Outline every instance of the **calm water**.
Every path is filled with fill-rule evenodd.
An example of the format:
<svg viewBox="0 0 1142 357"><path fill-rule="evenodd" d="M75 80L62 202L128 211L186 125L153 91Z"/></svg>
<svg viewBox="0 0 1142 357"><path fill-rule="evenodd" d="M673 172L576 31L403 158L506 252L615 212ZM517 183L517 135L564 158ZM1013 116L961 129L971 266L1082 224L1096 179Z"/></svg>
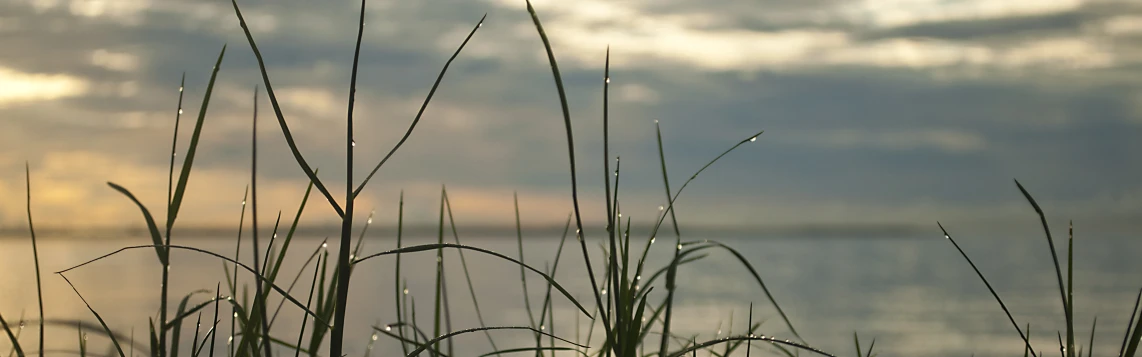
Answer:
<svg viewBox="0 0 1142 357"><path fill-rule="evenodd" d="M804 338L815 346L837 354L852 355L852 334L856 330L864 343L876 337L876 348L882 356L1022 355L1022 343L1001 310L967 264L947 241L935 236L880 239L723 239L749 257ZM1046 354L1056 352L1055 331L1063 328L1060 298L1048 249L1041 236L990 238L958 238L1013 311L1019 324L1031 323L1033 343ZM1142 284L1142 242L1121 237L1084 237L1077 245L1075 276L1076 326L1085 346L1093 316L1097 316L1096 355L1116 352L1137 290ZM684 336L699 334L701 339L743 331L750 302L755 303L754 319L765 321L761 330L766 335L791 336L747 271L727 253L718 252L681 270L675 331ZM132 250L68 273L70 279L113 328L144 342L148 317L157 315L160 275L153 249ZM46 316L51 319L95 319L59 276L50 273L132 244L148 244L142 237L118 240L43 239L40 247L45 275ZM361 355L371 334L370 326L394 321L393 259L379 258L361 264L352 279L347 349L354 355ZM490 325L527 325L518 266L471 252L465 254L485 320ZM33 320L37 305L30 243L23 239L0 239L0 311L9 322L23 314ZM174 300L195 289L213 289L220 280L225 284L222 263L195 253L175 252L171 271ZM406 255L404 270L421 325L431 326L435 252ZM450 250L445 258L454 329L478 326L456 252ZM593 305L578 244L568 243L556 277L587 306ZM571 303L556 298L554 333L574 340L577 333L585 338L585 319L577 316ZM540 268L553 258L559 240L555 238L526 239L526 261ZM296 239L283 272L291 280L302 262L321 242L317 238ZM48 326L49 350L76 350L75 326ZM458 356L475 356L490 350L483 334L473 334L456 340ZM183 239L181 243L228 255L234 254L232 239ZM287 305L279 320L281 338L295 340L300 311ZM515 239L471 239L463 242L516 256ZM505 332L494 335L500 348L528 346L526 332ZM652 247L650 266L658 268L670 253L672 239L661 239ZM363 250L375 253L395 246L390 238L370 237ZM532 304L541 304L541 278L531 274ZM388 355L400 348L382 336L374 349ZM25 346L35 346L35 325L29 324L21 339ZM91 334L95 352L105 351L106 339ZM651 297L660 300L666 291L658 286ZM249 244L243 247L243 261L251 261ZM303 300L309 287L300 286L295 294ZM3 338L0 353L6 353L10 345ZM412 243L429 243L430 239L412 239ZM589 248L597 254L597 242ZM201 302L208 294L194 297Z"/></svg>

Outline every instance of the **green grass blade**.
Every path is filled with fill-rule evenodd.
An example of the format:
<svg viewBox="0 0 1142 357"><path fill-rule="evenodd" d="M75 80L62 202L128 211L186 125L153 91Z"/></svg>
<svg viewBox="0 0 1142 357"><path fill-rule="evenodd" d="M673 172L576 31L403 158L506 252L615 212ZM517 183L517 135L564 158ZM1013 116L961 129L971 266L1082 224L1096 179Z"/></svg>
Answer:
<svg viewBox="0 0 1142 357"><path fill-rule="evenodd" d="M1094 341L1095 333L1097 325L1097 316L1095 316L1093 320L1092 325L1090 337L1088 344L1088 357L1093 357ZM1078 355L1081 357L1081 353Z"/></svg>
<svg viewBox="0 0 1142 357"><path fill-rule="evenodd" d="M197 350L196 345L198 344L199 332L201 325L201 312L199 312L196 324L195 333L193 336L192 341L191 347L192 357L197 357Z"/></svg>
<svg viewBox="0 0 1142 357"><path fill-rule="evenodd" d="M720 338L692 345L669 355L668 357L680 357L686 354L718 344L742 340L760 341L783 345L829 357L836 357L836 356L816 348L809 346L805 344L767 336L739 336L733 337Z"/></svg>
<svg viewBox="0 0 1142 357"><path fill-rule="evenodd" d="M435 298L433 324L433 336L441 336L442 304L442 289L444 269L443 256L443 245L436 249L437 254L436 259L435 292ZM439 224L438 245L443 243L444 219L444 189L442 185L442 192L440 201L439 218ZM441 349L438 341L433 347L437 350Z"/></svg>
<svg viewBox="0 0 1142 357"><path fill-rule="evenodd" d="M275 93L271 84L269 78L262 55L257 46L237 4L237 0L232 0L232 4L239 21L240 25L257 60L264 84L276 117L285 139L296 161L309 178L326 198L332 207L340 217L344 217L345 213L333 197L330 192L316 175L316 173L307 163L298 148L285 120Z"/></svg>
<svg viewBox="0 0 1142 357"><path fill-rule="evenodd" d="M28 224L32 244L36 278L37 290L37 297L39 312L39 346L40 356L43 357L44 345L44 310L40 263L38 257L38 246L32 217L31 200L30 171L29 163L25 162L26 186L26 201Z"/></svg>
<svg viewBox="0 0 1142 357"><path fill-rule="evenodd" d="M588 356L586 353L571 347L556 347L526 347L497 350L479 355L479 357L488 357L521 352L544 351L572 351L584 356Z"/></svg>
<svg viewBox="0 0 1142 357"><path fill-rule="evenodd" d="M550 276L513 258L507 256L496 252L481 248L463 245L447 243L441 244L429 244L405 247L399 249L376 253L355 260L353 264L358 264L364 261L374 258L402 253L409 253L429 251L441 248L451 248L471 250L496 257L524 267L529 270L541 276L554 286L561 294L571 302L583 313L590 318L591 316L583 306L561 285Z"/></svg>
<svg viewBox="0 0 1142 357"><path fill-rule="evenodd" d="M1142 289L1140 289L1136 298L1135 303L1132 309L1132 313L1130 318L1128 321L1123 339L1118 356L1126 356L1125 351L1128 345L1131 341L1130 337L1134 329L1137 329L1134 326L1135 319L1137 316L1140 302L1142 302ZM1133 340L1137 341L1137 337ZM1142 319L1138 320L1142 322Z"/></svg>
<svg viewBox="0 0 1142 357"><path fill-rule="evenodd" d="M1067 296L1066 315L1069 321L1073 322L1074 301L1073 294L1073 253L1074 249L1073 238L1073 221L1070 221L1068 229L1068 244L1067 267ZM1067 354L1071 357L1075 357L1074 326L1069 324L1067 338ZM1076 356L1081 357L1081 352Z"/></svg>
<svg viewBox="0 0 1142 357"><path fill-rule="evenodd" d="M156 253L160 262L164 267L167 266L167 253L163 248L164 244L160 233L151 213L149 211L130 191L123 187L111 182L106 182L109 186L126 196L136 204L142 212L152 239Z"/></svg>
<svg viewBox="0 0 1142 357"><path fill-rule="evenodd" d="M477 319L480 327L486 327L475 290L463 251L458 251L462 268L473 304ZM445 190L443 194L444 201L453 237L456 244L461 244L459 237L458 230L456 226L449 198ZM493 338L488 330L484 332L493 350L498 350Z"/></svg>
<svg viewBox="0 0 1142 357"><path fill-rule="evenodd" d="M218 316L219 306L219 302L222 298L220 294L220 284L216 286L214 302L214 314L212 330L211 340L210 344L209 357L213 357L215 349L215 344L217 336L218 326L219 321Z"/></svg>
<svg viewBox="0 0 1142 357"><path fill-rule="evenodd" d="M1140 340L1142 340L1142 318L1135 319L1132 313L1132 318L1136 324L1134 325L1132 334L1130 332L1129 342L1125 349L1125 351L1121 356L1128 357L1134 357L1139 347ZM1137 311L1137 301L1136 304L1135 311ZM1141 289L1139 293L1142 293Z"/></svg>
<svg viewBox="0 0 1142 357"><path fill-rule="evenodd" d="M77 333L78 337L79 353L80 357L86 357L86 336L83 331L81 324L77 324Z"/></svg>
<svg viewBox="0 0 1142 357"><path fill-rule="evenodd" d="M520 269L520 279L523 292L524 308L529 319L530 327L537 328L537 322L534 316L530 302L529 292L527 285L526 273L525 269L521 264ZM517 238L517 244L519 255L519 261L523 264L525 260L519 205L518 202L518 193L513 192L513 199Z"/></svg>
<svg viewBox="0 0 1142 357"><path fill-rule="evenodd" d="M854 332L853 335L854 342L855 344L856 356L859 357L861 356L861 353L862 349L861 349L858 336L856 332Z"/></svg>
<svg viewBox="0 0 1142 357"><path fill-rule="evenodd" d="M286 289L287 293L291 293L296 284L310 263L313 263L314 259L319 259L319 254L322 248L322 245L326 244L327 240L323 240L315 249L299 269L298 273L295 276L288 288ZM281 300L270 320L270 327L272 328L281 310L285 303L285 300Z"/></svg>
<svg viewBox="0 0 1142 357"><path fill-rule="evenodd" d="M592 292L599 307L604 305L586 246L578 195L578 191L573 132L569 108L560 72L549 40L543 28L540 20L532 4L527 0L526 6L544 46L552 72L560 101L566 132L568 147L572 199L576 222L576 236L580 243L588 276L591 284ZM600 310L602 324L607 335L611 335L611 326L605 313ZM580 310L586 314L586 310L580 306Z"/></svg>
<svg viewBox="0 0 1142 357"><path fill-rule="evenodd" d="M306 304L308 309L311 303L312 303L314 291L318 280L318 274L320 271L319 267L321 266L320 262L317 264L315 264L314 271L314 275L311 281L311 285L308 296ZM309 315L303 315L303 318L299 332L297 343L298 348L295 351L295 357L299 356L301 351L300 347L304 336L306 324L307 324Z"/></svg>
<svg viewBox="0 0 1142 357"><path fill-rule="evenodd" d="M175 315L176 318L163 324L163 330L169 329L172 331L171 338L170 351L169 353L171 357L177 357L179 349L182 323L185 317L187 317L194 312L187 313L187 305L190 298L199 293L208 293L208 290L197 290L185 295L180 302ZM202 307L209 303L209 301L202 304Z"/></svg>
<svg viewBox="0 0 1142 357"><path fill-rule="evenodd" d="M154 324L153 318L149 319L150 325L150 353L151 357L159 357L159 345L158 338Z"/></svg>
<svg viewBox="0 0 1142 357"><path fill-rule="evenodd" d="M427 107L451 64L455 60L474 34L482 25L488 14L485 14L467 36L461 44L447 61L439 73L434 83L409 127L403 136L398 142L372 170L353 192L353 197L359 195L366 185L378 171L407 140L419 122Z"/></svg>
<svg viewBox="0 0 1142 357"><path fill-rule="evenodd" d="M225 44L221 50L212 71L198 116L194 127L175 190L170 202L169 212L166 223L168 231L172 227L177 216L183 199L198 145L203 124L209 104L213 88L226 48Z"/></svg>
<svg viewBox="0 0 1142 357"><path fill-rule="evenodd" d="M1018 180L1014 180L1017 186L1026 199L1036 212L1040 219L1041 224L1047 239L1055 269L1057 280L1065 314L1066 322L1067 344L1068 350L1073 349L1073 317L1071 314L1071 306L1066 293L1066 286L1064 286L1062 274L1059 261L1048 224L1043 211L1031 195Z"/></svg>
<svg viewBox="0 0 1142 357"><path fill-rule="evenodd" d="M264 277L256 273L254 269L242 263L216 253L193 247L174 245L168 247L173 249L190 251L206 255L234 264L250 273L258 280L261 280L268 285L275 291L280 294L294 305L304 310L316 319L318 319L317 314L305 308L305 304L301 303L291 296L282 288L266 281ZM67 272L126 251L154 247L151 245L125 246L112 252L57 272L57 274ZM328 323L319 319L324 324L328 325Z"/></svg>
<svg viewBox="0 0 1142 357"><path fill-rule="evenodd" d="M402 301L406 295L402 294L402 290L400 285L401 277L401 256L398 252L395 259L394 280L394 298L397 320L400 325L398 328L398 334L400 337L402 351L402 355L407 355L409 351L405 341L403 322L404 324L404 313L407 309L407 305L403 304ZM404 196L403 190L401 190L399 201L397 235L397 250L402 247L403 230Z"/></svg>
<svg viewBox="0 0 1142 357"><path fill-rule="evenodd" d="M974 263L942 225L941 223L937 222L937 223L944 235L944 238L951 242L953 245L961 254L973 269L995 299L1005 313L1012 325L1017 331L1025 343L1027 349L1031 354L1032 356L1036 356L1033 350L1030 346L1029 337L1024 334L1013 317L1006 305L982 273L976 266Z"/></svg>
<svg viewBox="0 0 1142 357"><path fill-rule="evenodd" d="M0 315L0 325L2 325L14 348L18 357L25 357L24 352L17 338L13 333L6 321L3 318L1 313ZM41 355L43 350L41 348Z"/></svg>
<svg viewBox="0 0 1142 357"><path fill-rule="evenodd" d="M451 332L446 334L440 335L430 340L411 352L407 357L413 357L418 355L431 346L436 344L442 340L463 334L491 330L528 330L534 332L540 333L546 336L551 336L550 334L530 327L520 326L502 326L498 327L482 327L465 329ZM559 340L570 344L574 344L574 342L562 339L563 338L555 337ZM576 346L583 347L581 345Z"/></svg>

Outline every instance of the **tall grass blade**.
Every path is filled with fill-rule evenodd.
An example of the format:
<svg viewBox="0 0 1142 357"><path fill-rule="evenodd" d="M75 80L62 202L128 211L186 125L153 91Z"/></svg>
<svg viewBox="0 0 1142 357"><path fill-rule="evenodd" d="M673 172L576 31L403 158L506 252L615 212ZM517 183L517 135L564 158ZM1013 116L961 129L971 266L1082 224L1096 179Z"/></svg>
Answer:
<svg viewBox="0 0 1142 357"><path fill-rule="evenodd" d="M1073 292L1073 253L1074 249L1073 238L1073 221L1070 221L1068 227L1067 274L1067 301L1065 313L1069 321L1073 322L1074 299ZM1067 347L1067 353L1068 357L1075 357L1074 329L1072 324L1068 324ZM1076 356L1081 357L1081 352Z"/></svg>
<svg viewBox="0 0 1142 357"><path fill-rule="evenodd" d="M240 25L257 60L264 84L280 128L287 143L296 161L309 178L326 198L332 207L340 217L344 217L345 213L340 206L332 196L330 192L316 175L316 173L307 163L298 148L285 120L275 93L271 84L269 78L262 55L256 44L240 10L236 0L231 0L232 4L239 21Z"/></svg>
<svg viewBox="0 0 1142 357"><path fill-rule="evenodd" d="M14 348L18 357L25 357L24 352L17 338L13 333L6 320L2 316L0 313L0 325L2 325ZM41 348L41 355L43 350Z"/></svg>
<svg viewBox="0 0 1142 357"><path fill-rule="evenodd" d="M433 336L441 336L442 302L442 290L444 269L443 256L443 245L436 249L437 254L436 259L435 292L434 314L433 321ZM443 244L444 218L444 188L442 185L442 193L440 201L439 218L439 225L438 244ZM441 349L438 341L433 347L437 350Z"/></svg>
<svg viewBox="0 0 1142 357"><path fill-rule="evenodd" d="M405 357L413 357L418 355L429 347L437 344L442 340L458 335L463 334L483 331L488 330L528 330L534 332L540 333L546 336L551 336L550 334L530 327L520 326L503 326L501 327L484 327L472 328L455 331L442 335L440 335L422 344L416 349L411 352ZM567 343L574 344L573 342L557 337L559 340ZM584 347L580 345L575 346Z"/></svg>
<svg viewBox="0 0 1142 357"><path fill-rule="evenodd" d="M1097 316L1095 316L1092 323L1092 327L1090 337L1088 344L1088 357L1093 357L1094 342L1094 338L1097 325ZM1081 357L1081 353L1078 355Z"/></svg>
<svg viewBox="0 0 1142 357"><path fill-rule="evenodd" d="M407 355L409 351L404 334L404 308L408 306L402 303L406 295L402 294L402 290L400 285L401 277L401 256L398 252L395 259L394 288L394 301L396 310L395 312L399 326L397 331L400 338L402 351L402 355ZM402 246L403 231L404 195L403 189L401 190L399 200L397 235L397 249L399 250Z"/></svg>
<svg viewBox="0 0 1142 357"><path fill-rule="evenodd" d="M541 276L550 283L566 298L571 302L583 313L589 318L593 316L561 285L550 276L534 268L505 255L496 252L481 248L470 246L448 243L440 244L429 244L413 246L371 254L355 260L353 264L358 264L367 260L378 257L403 253L409 253L429 251L435 250L441 248L451 248L471 250L496 257L524 267L529 270Z"/></svg>
<svg viewBox="0 0 1142 357"><path fill-rule="evenodd" d="M164 244L157 226L150 212L130 191L123 187L111 182L106 182L109 186L126 196L136 204L143 214L154 245L153 246L160 261L163 266L167 266L167 252L163 249Z"/></svg>
<svg viewBox="0 0 1142 357"><path fill-rule="evenodd" d="M568 145L569 163L571 182L572 199L576 221L576 238L579 240L593 294L599 307L604 305L586 246L578 195L578 191L573 132L569 108L562 80L552 48L538 16L530 0L526 0L526 6L544 46L553 75L559 97L563 115ZM602 324L607 335L611 336L611 326L605 313L600 310ZM584 308L579 306L582 311L589 316Z"/></svg>
<svg viewBox="0 0 1142 357"><path fill-rule="evenodd" d="M1022 339L1025 343L1026 350L1030 352L1032 356L1036 356L1030 344L1029 339L1019 327L1006 305L992 286L982 273L974 263L942 225L939 221L937 224L943 233L945 238L957 249L984 283L989 291L999 304L1013 326L1017 331Z"/></svg>
<svg viewBox="0 0 1142 357"><path fill-rule="evenodd" d="M184 318L194 313L193 312L187 313L187 305L191 297L199 293L206 293L209 291L203 290L197 290L185 295L179 304L175 314L176 318L163 324L162 329L163 330L171 329L171 336L170 351L169 353L171 357L177 357L179 349L181 337L181 329ZM205 306L206 302L202 304Z"/></svg>
<svg viewBox="0 0 1142 357"><path fill-rule="evenodd" d="M1127 356L1125 353L1128 344L1132 342L1131 336L1133 331L1137 329L1134 325L1139 309L1139 303L1142 302L1142 289L1140 289L1133 307L1131 316L1127 324L1125 333L1118 355L1119 357ZM1134 337L1133 341L1137 341L1139 339ZM1142 319L1138 320L1142 322Z"/></svg>
<svg viewBox="0 0 1142 357"><path fill-rule="evenodd" d="M252 274L258 280L262 281L289 301L295 306L303 309L317 320L318 316L315 313L305 308L305 304L301 303L291 296L287 294L285 290L278 286L268 281L249 266L219 254L198 248L178 245L170 245L170 249L184 250L198 253L210 256L233 264ZM54 272L58 274L67 272L107 258L122 252L131 250L147 248L152 248L152 245L139 245L135 246L122 247L112 252L60 271ZM327 325L329 324L323 320L318 320Z"/></svg>
<svg viewBox="0 0 1142 357"><path fill-rule="evenodd" d="M168 230L172 227L177 216L183 199L198 145L203 124L209 104L214 84L223 58L226 50L226 45L223 45L212 71L211 77L208 83L193 131L191 136L189 145L182 166L179 178L172 197L170 203L166 225Z"/></svg>
<svg viewBox="0 0 1142 357"><path fill-rule="evenodd" d="M408 129L399 141L371 171L353 192L353 197L355 197L363 190L365 186L378 171L389 159L405 142L409 137L419 122L429 103L433 97L445 74L452 63L458 56L477 30L482 27L482 24L486 18L486 13L469 33L457 49L447 61L439 73L435 81Z"/></svg>
<svg viewBox="0 0 1142 357"><path fill-rule="evenodd" d="M586 353L573 347L556 347L529 347L513 348L501 350L497 350L479 355L478 357L487 357L513 353L537 351L572 351L584 356L590 356Z"/></svg>
<svg viewBox="0 0 1142 357"><path fill-rule="evenodd" d="M209 357L213 357L215 350L215 344L217 337L218 325L219 321L218 317L219 305L218 301L222 299L220 293L220 284L216 286L214 304L214 315L212 327L213 334L211 336L210 346L209 353Z"/></svg>
<svg viewBox="0 0 1142 357"><path fill-rule="evenodd" d="M29 163L25 162L26 194L27 192L26 200L27 214L29 231L31 238L35 268L37 291L37 297L39 312L39 355L42 357L44 349L44 310L40 263L38 257L38 246L32 217L31 200L30 171Z"/></svg>
<svg viewBox="0 0 1142 357"><path fill-rule="evenodd" d="M477 318L480 327L486 327L474 287L469 270L466 263L466 259L462 251L458 251L462 267ZM461 244L449 199L445 189L443 195L445 205L449 219L449 224L451 228L455 244ZM493 350L498 350L492 336L488 330L484 332Z"/></svg>
<svg viewBox="0 0 1142 357"><path fill-rule="evenodd" d="M667 357L680 357L686 354L718 344L742 340L760 341L783 345L829 357L836 357L836 356L816 348L809 346L805 344L767 336L738 336L736 337L730 337L720 338L692 345L671 354Z"/></svg>
<svg viewBox="0 0 1142 357"><path fill-rule="evenodd" d="M530 327L535 328L538 326L532 310L527 283L525 268L521 265L520 268L520 279L523 292L524 308L527 314ZM525 261L523 238L517 192L513 192L513 199L517 238L517 244L519 255L519 260L522 265ZM536 334L536 339L540 338Z"/></svg>
<svg viewBox="0 0 1142 357"><path fill-rule="evenodd" d="M252 128L251 135L251 167L250 171L251 179L250 183L251 205L252 253L255 275L263 275L260 265L260 254L258 215L257 180L257 87L255 87L253 102ZM255 293L252 309L253 315L251 319L255 324L259 323L261 330L257 336L261 336L262 347L265 357L271 357L270 342L265 336L269 336L268 329L268 323L264 317L266 313L265 298L263 292L263 279L255 279ZM243 351L243 346L250 339L244 337L238 351Z"/></svg>
<svg viewBox="0 0 1142 357"><path fill-rule="evenodd" d="M1132 313L1132 318L1136 324L1134 325L1132 334L1130 332L1129 342L1125 349L1123 356L1126 357L1134 357L1139 347L1140 340L1142 340L1142 318L1133 319L1134 315ZM1135 309L1137 313L1137 301Z"/></svg>
<svg viewBox="0 0 1142 357"><path fill-rule="evenodd" d="M159 356L159 345L158 336L155 329L153 317L149 319L150 327L150 353L151 357L155 357Z"/></svg>
<svg viewBox="0 0 1142 357"><path fill-rule="evenodd" d="M308 309L312 301L314 292L318 278L319 268L321 265L319 260L319 264L315 264L314 271L314 275L311 281L311 285L307 299L306 306ZM297 343L298 348L295 351L295 357L299 357L301 351L300 347L305 333L305 329L309 315L303 315L303 318L299 332Z"/></svg>
<svg viewBox="0 0 1142 357"><path fill-rule="evenodd" d="M1061 298L1065 314L1066 322L1067 344L1066 346L1068 350L1073 350L1073 319L1070 300L1067 298L1066 287L1063 282L1063 279L1059 261L1048 224L1043 211L1031 195L1018 180L1014 180L1018 188L1036 212L1040 219L1041 224L1048 242L1054 265Z"/></svg>

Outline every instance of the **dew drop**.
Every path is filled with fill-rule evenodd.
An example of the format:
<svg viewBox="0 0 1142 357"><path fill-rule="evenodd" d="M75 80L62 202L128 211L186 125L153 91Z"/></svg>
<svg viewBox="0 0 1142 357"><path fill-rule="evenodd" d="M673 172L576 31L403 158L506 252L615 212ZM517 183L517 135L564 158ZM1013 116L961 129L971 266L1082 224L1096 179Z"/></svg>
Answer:
<svg viewBox="0 0 1142 357"><path fill-rule="evenodd" d="M229 296L225 299L227 299L227 301L233 301L233 297L231 296Z"/></svg>
<svg viewBox="0 0 1142 357"><path fill-rule="evenodd" d="M26 323L24 321L20 321L19 324L19 328L22 329L26 326Z"/></svg>
<svg viewBox="0 0 1142 357"><path fill-rule="evenodd" d="M605 83L610 83L611 81L612 80L608 77L606 78L605 79Z"/></svg>
<svg viewBox="0 0 1142 357"><path fill-rule="evenodd" d="M391 331L391 327L390 325L386 325L385 327L385 331Z"/></svg>
<svg viewBox="0 0 1142 357"><path fill-rule="evenodd" d="M949 239L949 240L951 239L950 235L945 234L944 237L945 239Z"/></svg>
<svg viewBox="0 0 1142 357"><path fill-rule="evenodd" d="M371 224L373 221L372 217L371 219L370 217L368 220L367 218L366 224Z"/></svg>
<svg viewBox="0 0 1142 357"><path fill-rule="evenodd" d="M272 239L276 239L278 236L279 235L275 233L272 235Z"/></svg>
<svg viewBox="0 0 1142 357"><path fill-rule="evenodd" d="M677 250L682 250L683 248L682 244L678 244L677 246Z"/></svg>
<svg viewBox="0 0 1142 357"><path fill-rule="evenodd" d="M236 312L234 312L233 315L234 318L237 318L238 317L238 313Z"/></svg>
<svg viewBox="0 0 1142 357"><path fill-rule="evenodd" d="M545 326L541 325L539 329L542 331L543 330L545 330Z"/></svg>
<svg viewBox="0 0 1142 357"><path fill-rule="evenodd" d="M323 243L322 246L323 250L325 248L327 248L327 243Z"/></svg>
<svg viewBox="0 0 1142 357"><path fill-rule="evenodd" d="M481 23L480 22L477 26L477 28L481 28L483 24Z"/></svg>
<svg viewBox="0 0 1142 357"><path fill-rule="evenodd" d="M721 329L717 330L716 335L719 335L723 332L720 330Z"/></svg>
<svg viewBox="0 0 1142 357"><path fill-rule="evenodd" d="M243 200L241 203L242 206L245 206L247 203L247 201Z"/></svg>
<svg viewBox="0 0 1142 357"><path fill-rule="evenodd" d="M227 345L230 345L231 344L233 340L233 336L230 336L227 341Z"/></svg>
<svg viewBox="0 0 1142 357"><path fill-rule="evenodd" d="M409 293L409 288L408 290L407 288L403 290L403 294L408 295Z"/></svg>
<svg viewBox="0 0 1142 357"><path fill-rule="evenodd" d="M660 205L658 208L659 211L664 211L665 207Z"/></svg>
<svg viewBox="0 0 1142 357"><path fill-rule="evenodd" d="M375 334L374 333L371 337L372 342L373 341L376 341L378 338L379 337Z"/></svg>
<svg viewBox="0 0 1142 357"><path fill-rule="evenodd" d="M355 141L354 139L352 142L351 140L351 146L354 147L356 146Z"/></svg>
<svg viewBox="0 0 1142 357"><path fill-rule="evenodd" d="M178 111L178 115L179 113L180 115L183 114L183 109L179 109Z"/></svg>
<svg viewBox="0 0 1142 357"><path fill-rule="evenodd" d="M757 137L751 137L749 141L751 142L755 142L757 139Z"/></svg>
<svg viewBox="0 0 1142 357"><path fill-rule="evenodd" d="M179 89L179 91L180 93L184 91L184 87L180 86Z"/></svg>
<svg viewBox="0 0 1142 357"><path fill-rule="evenodd" d="M82 336L82 340L85 341L87 341L87 335L85 332Z"/></svg>
<svg viewBox="0 0 1142 357"><path fill-rule="evenodd" d="M656 240L655 236L654 238L653 236L650 240L650 243L653 244Z"/></svg>
<svg viewBox="0 0 1142 357"><path fill-rule="evenodd" d="M602 289L601 292L602 295L606 295L607 294L607 290L606 289Z"/></svg>
<svg viewBox="0 0 1142 357"><path fill-rule="evenodd" d="M654 122L656 124L660 123L659 122L659 120L655 119Z"/></svg>
<svg viewBox="0 0 1142 357"><path fill-rule="evenodd" d="M622 214L620 212L618 215L619 218L622 218Z"/></svg>
<svg viewBox="0 0 1142 357"><path fill-rule="evenodd" d="M641 275L637 275L636 278L636 280L641 280Z"/></svg>

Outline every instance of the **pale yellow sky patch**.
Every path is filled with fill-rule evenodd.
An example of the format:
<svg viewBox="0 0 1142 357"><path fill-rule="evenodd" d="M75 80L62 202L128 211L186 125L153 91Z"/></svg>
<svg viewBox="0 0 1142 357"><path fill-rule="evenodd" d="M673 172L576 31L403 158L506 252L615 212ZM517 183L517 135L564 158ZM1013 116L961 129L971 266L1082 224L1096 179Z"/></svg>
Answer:
<svg viewBox="0 0 1142 357"><path fill-rule="evenodd" d="M6 67L0 66L0 100L0 106L23 102L49 100L82 95L86 93L89 84L85 79L66 74L39 74L22 72Z"/></svg>

